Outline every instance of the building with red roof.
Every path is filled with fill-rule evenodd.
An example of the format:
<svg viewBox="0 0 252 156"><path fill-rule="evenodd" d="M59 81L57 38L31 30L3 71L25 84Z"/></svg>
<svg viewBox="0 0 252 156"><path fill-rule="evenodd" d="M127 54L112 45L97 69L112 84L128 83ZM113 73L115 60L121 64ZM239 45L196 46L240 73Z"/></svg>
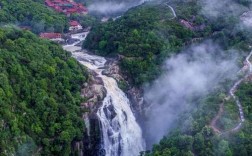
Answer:
<svg viewBox="0 0 252 156"><path fill-rule="evenodd" d="M65 15L70 15L74 13L81 14L87 14L88 12L88 11L81 3L77 3L71 0L45 0L45 3L47 6L52 8L58 12L61 12L67 14Z"/></svg>
<svg viewBox="0 0 252 156"><path fill-rule="evenodd" d="M59 33L41 33L40 36L41 38L48 39L61 39L62 37L63 36Z"/></svg>
<svg viewBox="0 0 252 156"><path fill-rule="evenodd" d="M75 31L83 29L83 28L79 22L77 21L72 20L72 21L69 22L69 27L70 25L69 30L71 31Z"/></svg>
<svg viewBox="0 0 252 156"><path fill-rule="evenodd" d="M191 30L194 30L194 27L192 23L188 21L182 19L181 18L180 23L186 27L187 28Z"/></svg>

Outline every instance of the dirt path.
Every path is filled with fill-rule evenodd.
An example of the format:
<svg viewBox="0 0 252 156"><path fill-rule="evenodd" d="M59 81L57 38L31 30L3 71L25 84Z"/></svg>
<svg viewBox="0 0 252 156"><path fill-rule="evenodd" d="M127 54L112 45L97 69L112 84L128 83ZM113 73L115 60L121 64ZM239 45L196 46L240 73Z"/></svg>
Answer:
<svg viewBox="0 0 252 156"><path fill-rule="evenodd" d="M243 68L238 72L242 71L246 71L247 72L244 77L240 79L236 82L235 83L232 87L229 92L230 96L226 98L229 99L230 99L231 96L235 101L236 105L238 106L239 112L240 122L234 127L226 131L223 131L221 130L217 127L216 126L217 121L219 120L222 115L224 111L224 102L220 104L220 107L218 113L212 120L210 124L210 126L214 131L216 133L220 134L224 134L232 132L236 132L239 131L242 126L242 123L245 121L243 109L241 104L239 100L235 95L235 92L241 83L252 74L252 65L249 60L252 55L252 50L248 56L247 55Z"/></svg>
<svg viewBox="0 0 252 156"><path fill-rule="evenodd" d="M210 126L214 131L216 133L220 134L221 132L221 130L220 129L216 127L216 123L220 118L222 115L224 111L224 103L225 102L221 103L218 113L212 120L210 124Z"/></svg>
<svg viewBox="0 0 252 156"><path fill-rule="evenodd" d="M239 109L240 118L240 122L235 126L232 128L228 130L224 131L218 128L216 124L217 124L218 120L220 119L224 112L224 102L221 103L220 106L219 110L217 114L211 121L210 126L213 130L215 133L219 134L223 135L221 134L226 134L231 132L235 132L239 130L242 126L242 123L246 120L244 119L243 110L241 104L239 100L234 94L234 93L239 85L244 79L240 79L242 80L237 81L234 86L230 89L230 96L225 99L230 99L231 96L235 101Z"/></svg>

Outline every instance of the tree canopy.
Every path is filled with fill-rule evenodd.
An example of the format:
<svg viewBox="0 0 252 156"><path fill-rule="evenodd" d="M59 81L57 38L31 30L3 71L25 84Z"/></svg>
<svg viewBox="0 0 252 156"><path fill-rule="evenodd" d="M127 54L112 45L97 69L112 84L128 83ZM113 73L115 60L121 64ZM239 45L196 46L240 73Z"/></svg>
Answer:
<svg viewBox="0 0 252 156"><path fill-rule="evenodd" d="M218 45L228 53L230 49L236 49L239 53L242 60L244 52L248 53L251 42L251 33L245 29L237 29L237 23L240 23L239 15L229 14L223 14L214 19L208 17L203 14L197 0L185 1L180 1L172 0L168 2L176 10L177 18L173 18L171 10L164 3L158 4L147 3L129 10L125 15L114 21L110 19L107 23L94 26L83 45L83 47L88 49L96 54L111 57L118 55L122 58L120 61L120 66L125 75L129 78L133 85L140 86L147 82L148 83L155 79L160 73L164 60L170 56L179 52L190 45L199 43L206 40L211 40ZM152 151L146 154L148 156L162 156L177 155L186 156L197 155L201 156L216 155L224 156L235 155L251 155L251 123L249 111L251 111L250 105L251 105L249 97L251 93L249 84L243 85L237 93L246 112L246 122L243 128L238 133L219 136L214 133L209 124L218 112L220 104L223 102L223 94L228 94L230 84L221 84L221 87L206 96L196 100L191 104L194 109L183 113L178 119L175 128L170 131L158 144L153 146ZM218 124L224 130L234 126L238 119L238 110L233 99L225 103L225 111ZM248 1L243 1L233 0L245 6L242 8L248 7Z"/></svg>
<svg viewBox="0 0 252 156"><path fill-rule="evenodd" d="M68 24L67 17L63 14L58 13L51 9L45 6L44 1L40 0L1 0L0 3L1 8L0 11L0 20L2 25L8 24L12 24L20 26L26 26L30 27L33 32L38 33L45 31L54 32L59 32L61 33L67 30Z"/></svg>
<svg viewBox="0 0 252 156"><path fill-rule="evenodd" d="M87 74L85 70L69 53L65 51L58 45L49 41L40 39L29 31L21 31L10 28L1 29L0 30L0 139L0 155L9 155L13 154L22 155L38 153L45 155L69 155L71 151L71 143L82 138L84 122L81 117L80 103L84 100L80 95L81 86L87 79Z"/></svg>

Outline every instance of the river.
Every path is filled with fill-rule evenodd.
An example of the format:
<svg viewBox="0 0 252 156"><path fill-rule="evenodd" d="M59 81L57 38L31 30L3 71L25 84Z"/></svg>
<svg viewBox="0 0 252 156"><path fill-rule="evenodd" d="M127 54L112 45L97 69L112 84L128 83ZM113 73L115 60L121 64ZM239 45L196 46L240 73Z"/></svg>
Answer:
<svg viewBox="0 0 252 156"><path fill-rule="evenodd" d="M138 156L140 152L145 150L145 142L143 138L141 128L137 122L133 112L130 106L130 102L125 94L118 86L116 80L112 78L102 74L103 68L105 67L106 59L103 57L88 54L83 51L81 51L81 47L76 45L81 41L86 39L85 38L88 33L80 33L71 36L73 38L81 40L74 43L75 44L67 45L63 46L64 49L72 53L73 57L82 64L91 70L97 73L102 80L104 84L105 89L107 90L107 94L103 101L102 106L97 110L97 115L101 123L102 133L102 147L105 151L105 156Z"/></svg>

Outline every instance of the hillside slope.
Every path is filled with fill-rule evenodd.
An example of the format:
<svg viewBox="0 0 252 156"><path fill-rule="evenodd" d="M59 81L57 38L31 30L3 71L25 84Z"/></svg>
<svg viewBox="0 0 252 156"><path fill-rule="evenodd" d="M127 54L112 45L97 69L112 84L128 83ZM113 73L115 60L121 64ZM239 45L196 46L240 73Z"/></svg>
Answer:
<svg viewBox="0 0 252 156"><path fill-rule="evenodd" d="M0 11L0 18L1 24L5 25L6 24L12 24L20 26L26 26L30 27L33 32L38 33L45 31L60 32L66 31L67 29L68 23L66 18L64 14L62 14L58 13L47 7L45 5L43 0L1 0L0 3L1 8Z"/></svg>
<svg viewBox="0 0 252 156"><path fill-rule="evenodd" d="M214 18L208 16L206 12L202 12L201 0L181 1L170 0L171 1L158 4L150 2L132 9L128 11L125 15L114 21L112 20L106 23L97 26L92 29L83 45L83 47L88 49L96 54L109 57L119 56L121 58L120 62L120 66L125 75L129 78L133 85L141 87L145 83L149 83L156 79L161 73L162 65L167 58L180 52L192 45L202 43L210 40L221 47L225 54L231 56L234 49L237 53L241 65L246 53L250 52L251 38L251 32L242 25L240 17L243 13L249 10L249 2L241 0L231 0L224 3L237 4L226 9L220 8L224 12ZM229 81L222 84L208 95L201 97L193 98L190 104L193 110L188 110L180 114L177 121L158 144L153 146L152 151L146 154L152 156L160 156L179 155L183 156L200 155L204 156L209 155L241 155L251 155L251 128L249 95L251 97L250 85L242 85L242 91L238 91L241 102L246 111L245 116L246 123L238 133L222 135L215 134L209 125L211 121L218 113L219 106L223 101L228 92L229 87L234 83ZM235 125L239 117L239 111L234 102L231 98L229 101L225 101L225 111L218 124L227 129ZM168 5L174 8L177 17L173 18L172 12ZM159 97L157 92L151 96ZM240 7L232 13L234 7ZM170 86L160 86L160 90L163 88ZM161 124L167 121L160 121ZM224 57L217 55L215 57ZM165 99L158 99L161 101ZM147 118L149 114L146 114Z"/></svg>
<svg viewBox="0 0 252 156"><path fill-rule="evenodd" d="M156 78L159 73L159 66L167 55L177 52L182 47L184 42L189 41L195 35L192 31L185 28L175 19L171 20L173 16L170 8L164 5L148 5L148 4L130 10L122 17L115 21L110 21L104 24L98 25L92 29L85 42L82 47L89 49L97 54L105 56L122 55L121 68L131 79L134 85L140 85Z"/></svg>
<svg viewBox="0 0 252 156"><path fill-rule="evenodd" d="M1 29L0 30L0 139L0 155L9 155L13 154L22 155L38 153L45 155L61 155L62 153L69 155L71 151L71 143L82 138L84 124L81 116L80 103L84 100L80 95L81 86L86 81L87 77L86 71L82 66L57 44L44 40L40 39L30 32L26 31L19 31L11 28Z"/></svg>
<svg viewBox="0 0 252 156"><path fill-rule="evenodd" d="M122 59L120 65L125 75L127 75L134 85L140 86L145 83L154 80L160 73L160 69L163 62L167 57L177 53L191 44L200 42L208 38L216 41L226 49L231 46L235 46L238 48L246 48L244 40L246 33L236 30L235 23L240 19L234 18L228 18L220 17L218 21L205 18L200 12L200 7L198 4L197 0L187 2L179 1L171 1L168 3L145 3L144 5L133 8L120 18L114 21L112 20L104 24L99 24L92 29L83 45L84 48L88 49L96 54L104 56L115 56L120 55ZM170 7L173 7L176 12L177 16L175 19Z"/></svg>

